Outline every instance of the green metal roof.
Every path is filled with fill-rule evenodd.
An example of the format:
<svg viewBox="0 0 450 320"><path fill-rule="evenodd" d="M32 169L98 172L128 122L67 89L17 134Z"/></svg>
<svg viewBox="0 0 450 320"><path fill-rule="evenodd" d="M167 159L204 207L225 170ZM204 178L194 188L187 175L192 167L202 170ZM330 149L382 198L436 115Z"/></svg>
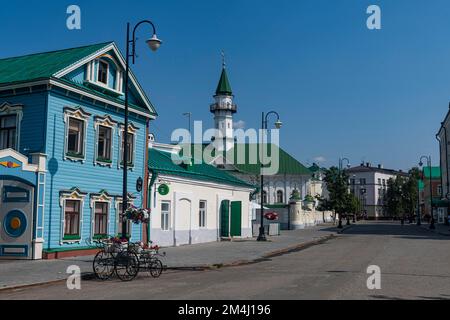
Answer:
<svg viewBox="0 0 450 320"><path fill-rule="evenodd" d="M225 68L223 68L222 71L221 75L216 91L216 95L232 95L232 91Z"/></svg>
<svg viewBox="0 0 450 320"><path fill-rule="evenodd" d="M431 173L432 179L440 179L441 177L441 171L440 167L431 167ZM422 170L423 174L425 178L425 179L429 179L430 176L430 172L429 167L424 167Z"/></svg>
<svg viewBox="0 0 450 320"><path fill-rule="evenodd" d="M22 82L27 82L44 78L49 78L59 71L73 64L89 55L94 53L111 44L113 42L108 42L92 45L55 51L33 54L10 58L0 59L0 84Z"/></svg>
<svg viewBox="0 0 450 320"><path fill-rule="evenodd" d="M114 43L112 41L103 43L79 47L47 52L33 54L15 57L0 59L0 85L28 82L44 79L55 79L54 75L68 67L75 64L90 55L94 54L106 47ZM71 81L64 77L56 79L66 84L71 85L89 93L93 93L117 103L123 104L124 101L105 92L100 91L87 86L82 83L78 83ZM150 110L145 107L130 103L131 107L140 111L148 112L152 115L157 115L156 110L149 99L145 96L150 106Z"/></svg>
<svg viewBox="0 0 450 320"><path fill-rule="evenodd" d="M424 184L423 180L418 180L418 189L421 191L425 190L424 189Z"/></svg>
<svg viewBox="0 0 450 320"><path fill-rule="evenodd" d="M228 160L234 159L233 166L240 172L250 174L259 175L260 173L259 148L259 144L235 144L234 148L233 148L223 155ZM264 148L265 153L270 157L277 148L278 150L278 162L279 160L278 174L307 175L311 175L312 172L280 147L273 144L267 144ZM201 154L208 144L204 144L202 145L192 145L192 154L195 158L195 150ZM214 156L219 156L217 152Z"/></svg>
<svg viewBox="0 0 450 320"><path fill-rule="evenodd" d="M148 152L149 153L148 162L149 169L161 174L173 175L198 180L242 187L255 189L256 187L241 180L225 172L205 163L199 164L193 164L189 166L185 166L176 164L172 161L172 154L170 153L150 148Z"/></svg>

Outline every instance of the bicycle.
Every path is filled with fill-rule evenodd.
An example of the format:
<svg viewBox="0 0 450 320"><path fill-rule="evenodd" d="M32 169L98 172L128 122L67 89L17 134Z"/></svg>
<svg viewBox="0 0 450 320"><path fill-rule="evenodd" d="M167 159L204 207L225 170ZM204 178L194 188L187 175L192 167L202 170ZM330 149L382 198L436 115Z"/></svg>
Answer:
<svg viewBox="0 0 450 320"><path fill-rule="evenodd" d="M99 280L106 281L115 273L120 280L125 281L131 281L139 274L139 259L135 252L128 250L128 243L122 242L118 242L102 239L94 243L101 249L94 258L93 263L93 270L95 275Z"/></svg>
<svg viewBox="0 0 450 320"><path fill-rule="evenodd" d="M158 278L162 274L164 267L162 262L158 257L165 257L166 253L160 254L158 246L153 246L149 248L145 248L142 243L135 243L130 245L130 251L134 253L138 256L139 264L139 271L145 271L149 273L153 278Z"/></svg>

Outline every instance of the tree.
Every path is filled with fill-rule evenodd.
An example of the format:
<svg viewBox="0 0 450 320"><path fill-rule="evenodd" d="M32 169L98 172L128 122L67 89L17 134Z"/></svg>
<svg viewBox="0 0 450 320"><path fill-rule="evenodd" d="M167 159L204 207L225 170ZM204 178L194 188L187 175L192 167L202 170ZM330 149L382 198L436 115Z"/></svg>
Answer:
<svg viewBox="0 0 450 320"><path fill-rule="evenodd" d="M344 170L340 170L336 167L332 167L325 171L324 181L326 184L327 189L329 193L329 198L322 206L326 205L331 210L335 211L335 214L339 214L339 221L341 222L342 215L345 214L348 208L348 182L349 178L348 174Z"/></svg>
<svg viewBox="0 0 450 320"><path fill-rule="evenodd" d="M402 176L398 176L394 179L389 179L387 192L385 196L385 202L388 214L393 217L403 217L404 219L405 214L413 215L417 207L417 200L418 196L417 185L417 181L419 176L419 172L417 168L413 168L409 173L407 177Z"/></svg>
<svg viewBox="0 0 450 320"><path fill-rule="evenodd" d="M352 193L348 193L346 196L346 212L348 213L355 214L355 216L358 212L361 204L359 199Z"/></svg>
<svg viewBox="0 0 450 320"><path fill-rule="evenodd" d="M414 168L410 170L409 175L404 181L402 188L403 202L403 206L402 204L404 210L409 216L413 216L415 212L417 207L418 193L418 189L417 185L420 174L418 168Z"/></svg>

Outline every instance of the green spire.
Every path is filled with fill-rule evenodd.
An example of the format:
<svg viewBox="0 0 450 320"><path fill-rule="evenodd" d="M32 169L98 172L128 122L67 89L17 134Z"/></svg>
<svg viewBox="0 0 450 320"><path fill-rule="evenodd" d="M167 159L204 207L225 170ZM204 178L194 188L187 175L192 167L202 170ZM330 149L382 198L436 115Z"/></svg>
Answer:
<svg viewBox="0 0 450 320"><path fill-rule="evenodd" d="M216 91L216 95L232 95L232 91L228 78L225 67L223 67L221 75Z"/></svg>

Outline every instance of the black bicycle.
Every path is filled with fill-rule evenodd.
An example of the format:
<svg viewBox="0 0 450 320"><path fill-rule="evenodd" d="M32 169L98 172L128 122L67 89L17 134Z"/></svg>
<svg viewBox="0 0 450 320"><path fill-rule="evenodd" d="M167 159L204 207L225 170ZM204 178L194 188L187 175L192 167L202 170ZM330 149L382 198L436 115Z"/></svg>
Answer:
<svg viewBox="0 0 450 320"><path fill-rule="evenodd" d="M100 240L96 242L101 250L95 255L93 262L93 270L96 277L103 281L107 280L115 273L120 280L125 281L131 281L139 274L139 259L135 252L128 250L128 243L119 243L108 240Z"/></svg>

